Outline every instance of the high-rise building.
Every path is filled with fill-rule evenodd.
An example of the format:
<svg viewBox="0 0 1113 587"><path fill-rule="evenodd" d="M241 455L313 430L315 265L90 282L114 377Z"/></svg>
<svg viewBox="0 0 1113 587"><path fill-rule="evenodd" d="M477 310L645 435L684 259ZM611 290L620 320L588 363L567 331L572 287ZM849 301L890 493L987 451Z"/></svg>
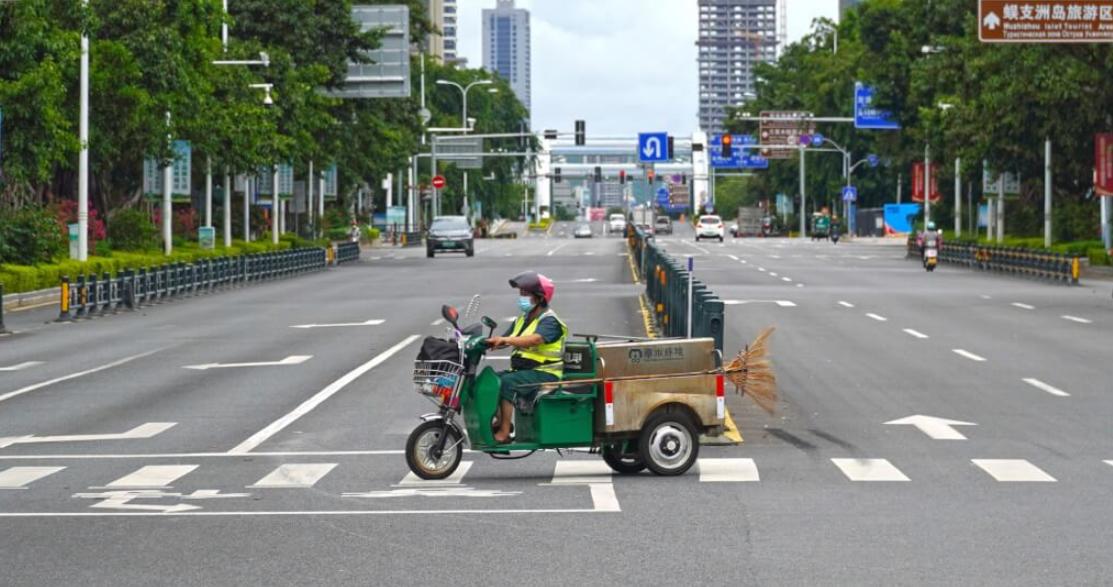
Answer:
<svg viewBox="0 0 1113 587"><path fill-rule="evenodd" d="M738 106L754 98L755 83L754 67L757 63L775 61L778 38L777 0L699 0L699 14L698 60L699 66L699 116L700 128L711 133L721 133L728 106Z"/></svg>
<svg viewBox="0 0 1113 587"><path fill-rule="evenodd" d="M861 3L861 0L839 0L839 9L840 19L846 16L847 11Z"/></svg>
<svg viewBox="0 0 1113 587"><path fill-rule="evenodd" d="M529 111L531 100L531 64L530 17L528 10L515 8L513 0L497 0L496 8L482 10L483 68L506 79L520 100Z"/></svg>
<svg viewBox="0 0 1113 587"><path fill-rule="evenodd" d="M458 22L457 5L457 0L440 0L443 5L443 10L442 23L440 27L442 33L443 51L444 61L447 63L457 63L460 59L457 47L458 38L457 31Z"/></svg>
<svg viewBox="0 0 1113 587"><path fill-rule="evenodd" d="M423 53L439 62L444 62L444 45L445 37L443 33L444 27L444 16L445 0L426 0L425 4L426 14L433 27L442 32L441 34L433 33L427 35L421 45L421 50Z"/></svg>

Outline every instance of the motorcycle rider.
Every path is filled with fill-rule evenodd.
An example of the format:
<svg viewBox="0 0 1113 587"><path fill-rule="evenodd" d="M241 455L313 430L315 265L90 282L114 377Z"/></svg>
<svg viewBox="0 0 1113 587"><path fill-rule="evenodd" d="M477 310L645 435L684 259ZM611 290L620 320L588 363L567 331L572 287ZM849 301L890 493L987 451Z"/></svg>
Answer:
<svg viewBox="0 0 1113 587"><path fill-rule="evenodd" d="M550 279L536 272L528 271L509 279L509 285L519 291L518 306L521 314L502 336L489 338L487 342L490 348L514 347L511 357L511 369L500 373L500 401L494 424L496 431L493 439L500 444L509 442L515 401L529 405L539 391L538 384L559 382L562 377L564 345L568 334L567 327L549 306L555 293L555 285Z"/></svg>
<svg viewBox="0 0 1113 587"><path fill-rule="evenodd" d="M940 250L943 244L941 232L937 230L934 222L929 221L926 226L926 230L920 234L918 239L921 256L924 261L927 249L932 248Z"/></svg>

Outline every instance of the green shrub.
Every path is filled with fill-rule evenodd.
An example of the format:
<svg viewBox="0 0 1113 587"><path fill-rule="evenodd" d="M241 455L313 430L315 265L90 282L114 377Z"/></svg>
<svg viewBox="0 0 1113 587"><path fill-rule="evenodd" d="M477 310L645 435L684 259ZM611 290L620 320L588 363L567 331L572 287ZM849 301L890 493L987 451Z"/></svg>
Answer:
<svg viewBox="0 0 1113 587"><path fill-rule="evenodd" d="M1087 256L1092 266L1102 266L1111 264L1111 258L1108 252L1103 248L1092 248L1087 251Z"/></svg>
<svg viewBox="0 0 1113 587"><path fill-rule="evenodd" d="M118 212L111 218L108 228L108 236L114 249L128 251L141 251L155 248L158 244L158 229L145 212L138 209L126 209Z"/></svg>
<svg viewBox="0 0 1113 587"><path fill-rule="evenodd" d="M27 265L51 262L55 258L64 254L68 246L66 238L54 214L40 207L24 207L15 210L0 212L0 262Z"/></svg>
<svg viewBox="0 0 1113 587"><path fill-rule="evenodd" d="M365 227L364 236L368 242L372 242L378 239L381 233L380 229L373 227Z"/></svg>

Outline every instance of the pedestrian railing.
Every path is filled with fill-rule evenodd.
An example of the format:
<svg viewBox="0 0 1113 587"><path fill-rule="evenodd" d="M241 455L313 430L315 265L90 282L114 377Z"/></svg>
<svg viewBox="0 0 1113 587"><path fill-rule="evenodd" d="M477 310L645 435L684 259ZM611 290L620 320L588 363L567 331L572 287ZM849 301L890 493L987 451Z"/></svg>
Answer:
<svg viewBox="0 0 1113 587"><path fill-rule="evenodd" d="M320 248L304 248L277 252L211 258L188 263L169 263L154 267L123 269L113 276L108 273L63 277L60 287L60 321L70 320L117 313L120 309L130 310L180 297L213 293L230 287L294 276L326 269L330 260L329 250ZM350 257L351 251L343 249L344 258ZM354 255L358 259L358 244Z"/></svg>
<svg viewBox="0 0 1113 587"><path fill-rule="evenodd" d="M1080 272L1080 260L1078 256L1060 253L1016 247L985 246L972 243L944 243L939 252L939 261L978 270L1041 279L1073 285L1078 283ZM919 260L921 253L914 236L909 238L907 245L907 257Z"/></svg>
<svg viewBox="0 0 1113 587"><path fill-rule="evenodd" d="M724 303L701 281L692 279L692 274L684 263L671 257L656 245L653 238L632 225L628 225L627 233L631 256L637 272L645 284L647 301L651 306L650 311L658 326L666 337L687 337L690 319L692 336L713 338L717 349L722 351L724 347ZM689 284L690 280L692 288L691 317L688 308Z"/></svg>
<svg viewBox="0 0 1113 587"><path fill-rule="evenodd" d="M338 264L355 261L359 260L360 251L360 247L358 243L352 242L343 242L334 245L335 251L335 263Z"/></svg>

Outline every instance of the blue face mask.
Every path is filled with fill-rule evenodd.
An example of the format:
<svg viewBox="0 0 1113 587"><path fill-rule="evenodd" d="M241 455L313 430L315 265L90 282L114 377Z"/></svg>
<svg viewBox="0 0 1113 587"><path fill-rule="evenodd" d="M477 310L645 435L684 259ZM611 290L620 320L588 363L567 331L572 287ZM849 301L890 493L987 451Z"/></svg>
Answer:
<svg viewBox="0 0 1113 587"><path fill-rule="evenodd" d="M531 296L520 296L518 302L519 309L523 313L528 313L532 309L534 305Z"/></svg>

